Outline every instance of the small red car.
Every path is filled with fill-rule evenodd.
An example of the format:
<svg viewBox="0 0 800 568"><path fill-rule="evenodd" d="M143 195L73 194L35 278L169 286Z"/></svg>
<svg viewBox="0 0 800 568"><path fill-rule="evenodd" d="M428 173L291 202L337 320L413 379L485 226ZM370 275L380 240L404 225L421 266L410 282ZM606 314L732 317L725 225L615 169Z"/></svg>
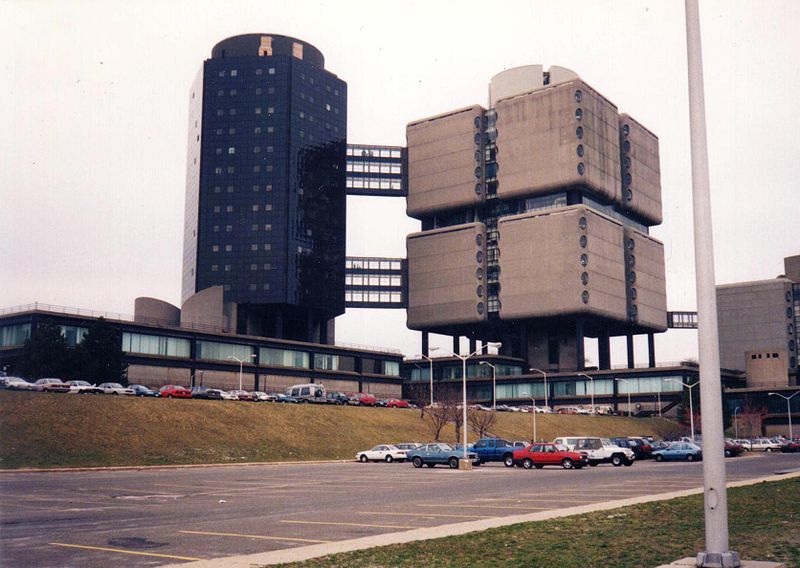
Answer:
<svg viewBox="0 0 800 568"><path fill-rule="evenodd" d="M400 399L390 399L386 404L386 408L409 408L410 406L408 401Z"/></svg>
<svg viewBox="0 0 800 568"><path fill-rule="evenodd" d="M178 385L164 385L159 389L159 393L160 397L165 398L192 398L191 390L185 387Z"/></svg>
<svg viewBox="0 0 800 568"><path fill-rule="evenodd" d="M535 443L525 448L513 451L513 463L526 469L536 468L540 469L547 465L561 466L565 469L579 469L588 464L588 457L580 453L564 450L552 443Z"/></svg>
<svg viewBox="0 0 800 568"><path fill-rule="evenodd" d="M372 395L364 393L357 393L349 398L348 404L354 405L371 406L375 406L377 402L377 398Z"/></svg>

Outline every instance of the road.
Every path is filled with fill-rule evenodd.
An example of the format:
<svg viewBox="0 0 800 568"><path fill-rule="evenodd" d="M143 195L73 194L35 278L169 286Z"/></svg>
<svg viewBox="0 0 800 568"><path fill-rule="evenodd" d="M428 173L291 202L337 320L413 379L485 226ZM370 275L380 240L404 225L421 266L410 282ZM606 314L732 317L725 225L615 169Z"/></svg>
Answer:
<svg viewBox="0 0 800 568"><path fill-rule="evenodd" d="M415 469L410 464L350 463L240 466L201 468L0 474L0 565L20 567L105 567L115 562L130 566L157 566L175 562L260 552L491 517L513 515L703 486L701 463L655 463L650 461L619 468L606 465L579 470L506 468L500 464L488 464L467 473L442 467ZM729 482L769 475L779 470L800 468L800 454L757 454L726 460Z"/></svg>

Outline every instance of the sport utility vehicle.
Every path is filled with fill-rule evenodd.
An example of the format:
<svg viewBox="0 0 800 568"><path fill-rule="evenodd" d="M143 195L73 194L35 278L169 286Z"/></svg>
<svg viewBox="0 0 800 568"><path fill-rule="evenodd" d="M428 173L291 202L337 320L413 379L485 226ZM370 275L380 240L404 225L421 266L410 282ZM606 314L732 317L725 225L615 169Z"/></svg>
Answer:
<svg viewBox="0 0 800 568"><path fill-rule="evenodd" d="M631 449L619 447L606 438L582 437L562 437L554 439L553 443L587 455L589 465L593 467L601 463L611 463L615 468L623 465L631 466L635 459L635 454Z"/></svg>

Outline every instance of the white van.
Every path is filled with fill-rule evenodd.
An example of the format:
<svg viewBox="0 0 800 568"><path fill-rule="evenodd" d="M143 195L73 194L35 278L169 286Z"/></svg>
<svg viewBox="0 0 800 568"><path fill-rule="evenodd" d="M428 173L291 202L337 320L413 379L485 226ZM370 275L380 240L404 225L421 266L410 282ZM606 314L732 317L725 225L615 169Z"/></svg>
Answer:
<svg viewBox="0 0 800 568"><path fill-rule="evenodd" d="M286 394L295 398L300 402L306 403L313 402L318 402L322 403L326 402L326 388L321 384L312 383L308 384L302 384L290 386L286 390Z"/></svg>

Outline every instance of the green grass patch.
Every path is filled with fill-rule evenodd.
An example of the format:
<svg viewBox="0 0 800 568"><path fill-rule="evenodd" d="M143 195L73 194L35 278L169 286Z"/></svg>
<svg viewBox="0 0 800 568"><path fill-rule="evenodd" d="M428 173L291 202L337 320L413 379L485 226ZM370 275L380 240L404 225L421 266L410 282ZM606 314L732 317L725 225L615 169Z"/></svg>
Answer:
<svg viewBox="0 0 800 568"><path fill-rule="evenodd" d="M299 563L285 564L294 568L376 567L458 567L469 566L502 567L540 567L581 568L594 567L637 568L658 566L696 553L704 548L703 496L689 497L546 521L520 524L464 535L335 555ZM730 545L742 558L783 562L792 568L800 565L800 478L728 490Z"/></svg>
<svg viewBox="0 0 800 568"><path fill-rule="evenodd" d="M430 430L418 410L193 400L138 398L104 395L78 395L0 391L0 468L106 466L259 462L329 459L354 459L355 453L381 443L431 440ZM536 415L538 438L548 440L563 435L668 435L680 432L673 422L658 419L549 415ZM495 433L511 440L527 440L532 436L532 414L499 413ZM455 431L451 424L442 433L442 441L455 442Z"/></svg>

